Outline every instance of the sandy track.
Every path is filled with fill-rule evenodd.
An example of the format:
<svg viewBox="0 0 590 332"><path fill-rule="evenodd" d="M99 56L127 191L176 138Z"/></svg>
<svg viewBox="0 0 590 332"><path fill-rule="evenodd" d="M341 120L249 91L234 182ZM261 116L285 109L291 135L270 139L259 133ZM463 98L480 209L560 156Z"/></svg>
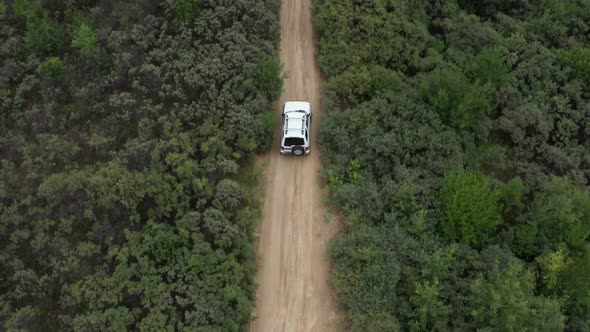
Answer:
<svg viewBox="0 0 590 332"><path fill-rule="evenodd" d="M285 89L280 101L280 106L286 100L306 100L312 103L313 110L311 155L307 157L279 156L279 133L277 132L271 153L265 182L265 198L263 206L263 216L259 230L258 255L259 272L257 278L258 286L256 318L249 327L251 332L322 331L338 331L341 326L341 315L336 309L334 294L328 283L330 265L327 253L328 243L338 231L337 222L332 218L326 219L326 210L320 202L322 194L317 175L321 166L317 145L319 116L321 112L320 72L315 59L316 54L310 9L311 0L284 0L280 11L281 31L281 58L288 76L285 82ZM276 119L280 121L280 109L278 105Z"/></svg>

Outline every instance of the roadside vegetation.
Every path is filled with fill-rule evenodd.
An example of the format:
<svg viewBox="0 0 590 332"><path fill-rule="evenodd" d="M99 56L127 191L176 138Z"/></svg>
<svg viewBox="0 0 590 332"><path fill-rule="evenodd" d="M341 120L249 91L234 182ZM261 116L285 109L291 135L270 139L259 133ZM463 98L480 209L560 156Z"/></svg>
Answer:
<svg viewBox="0 0 590 332"><path fill-rule="evenodd" d="M590 331L590 195L588 188L590 177L590 2L579 0L478 1L318 0L314 4L315 26L319 33L319 64L328 81L325 85L325 108L319 137L326 165L324 176L329 189L331 203L345 215L349 231L334 243L331 252L335 263L331 280L348 315L352 331L455 331L459 330L504 331Z"/></svg>
<svg viewBox="0 0 590 332"><path fill-rule="evenodd" d="M252 179L237 175L256 152L270 147L274 133L272 107L282 88L281 66L276 53L279 35L278 0L52 1L0 0L0 331L126 331L241 331L250 320L255 301L253 229L259 214Z"/></svg>

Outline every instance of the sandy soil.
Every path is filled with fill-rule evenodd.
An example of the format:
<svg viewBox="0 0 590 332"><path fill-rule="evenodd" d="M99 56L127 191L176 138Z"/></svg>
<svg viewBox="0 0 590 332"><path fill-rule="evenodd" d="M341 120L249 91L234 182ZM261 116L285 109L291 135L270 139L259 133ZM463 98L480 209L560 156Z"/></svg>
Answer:
<svg viewBox="0 0 590 332"><path fill-rule="evenodd" d="M342 314L336 307L335 295L327 280L329 276L330 266L327 250L330 241L336 234L339 228L336 219L330 216L321 202L322 193L319 182L320 156L317 146L318 126L321 111L320 72L317 63L310 7L312 0L284 0L280 13L281 27L281 57L288 75L285 84L285 89L276 112L276 118L279 123L282 103L286 100L306 100L311 102L313 109L311 155L307 157L281 156L279 152L279 132L276 133L273 149L267 157L269 161L265 183L265 199L263 205L263 216L259 230L258 256L259 272L257 278L259 285L256 316L250 327L250 331L270 332L303 331L337 331L342 329Z"/></svg>

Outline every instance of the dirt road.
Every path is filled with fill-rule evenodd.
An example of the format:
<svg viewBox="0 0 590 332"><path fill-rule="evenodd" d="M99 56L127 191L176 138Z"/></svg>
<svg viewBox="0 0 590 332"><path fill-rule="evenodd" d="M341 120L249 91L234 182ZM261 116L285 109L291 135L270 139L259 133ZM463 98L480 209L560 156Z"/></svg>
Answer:
<svg viewBox="0 0 590 332"><path fill-rule="evenodd" d="M257 278L259 285L256 318L250 326L250 332L325 331L338 331L341 327L341 316L336 309L334 294L327 281L330 269L327 246L338 230L337 222L330 218L326 218L326 210L321 203L321 189L318 181L318 173L321 166L317 145L319 116L321 112L320 74L315 57L315 48L310 7L312 0L284 0L281 9L281 58L288 75L280 105L286 100L306 100L312 103L313 110L311 155L307 157L279 156L279 133L277 132L271 153L265 183L265 200L263 206L263 216L259 230L258 256L259 270ZM277 121L280 121L280 107L277 107Z"/></svg>

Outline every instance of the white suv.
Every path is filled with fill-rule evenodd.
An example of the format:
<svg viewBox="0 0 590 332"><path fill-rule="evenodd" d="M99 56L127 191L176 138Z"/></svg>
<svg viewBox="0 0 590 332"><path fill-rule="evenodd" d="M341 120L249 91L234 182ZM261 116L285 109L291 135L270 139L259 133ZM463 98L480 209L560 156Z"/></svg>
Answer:
<svg viewBox="0 0 590 332"><path fill-rule="evenodd" d="M283 124L280 151L281 154L306 155L310 154L310 133L312 112L310 103L302 101L288 101L284 104L282 113L283 119Z"/></svg>

